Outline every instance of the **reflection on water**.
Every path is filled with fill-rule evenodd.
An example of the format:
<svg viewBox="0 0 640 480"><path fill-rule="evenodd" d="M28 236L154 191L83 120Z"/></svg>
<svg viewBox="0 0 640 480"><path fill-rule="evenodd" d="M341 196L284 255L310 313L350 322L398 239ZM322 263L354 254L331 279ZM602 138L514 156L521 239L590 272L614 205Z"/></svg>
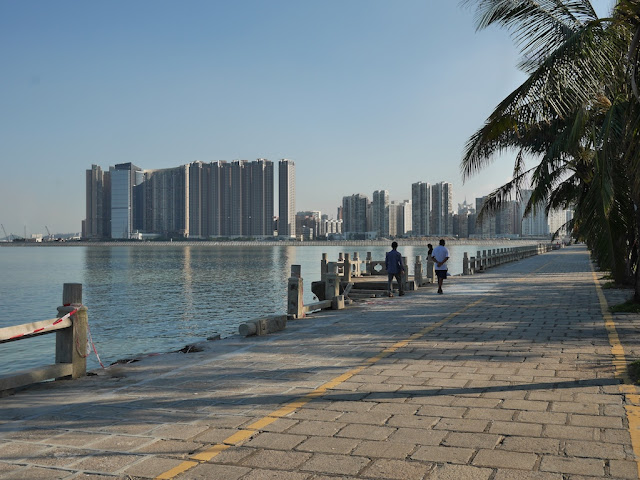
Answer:
<svg viewBox="0 0 640 480"><path fill-rule="evenodd" d="M336 261L340 252L349 252L352 259L354 252L339 246L254 246L248 247L214 246L145 246L47 247L20 247L0 248L0 305L4 314L0 319L0 327L53 318L60 303L63 283L83 283L83 300L89 309L89 322L94 341L104 363L141 354L176 350L186 345L217 334L223 337L235 334L240 323L260 316L285 313L287 285L291 264L302 265L302 276L305 281L304 301L312 302L311 282L319 279L322 253L327 253L330 261ZM55 335L47 335L42 337L0 345L0 373L51 363L54 359ZM478 247L468 245L451 247L450 274L461 274L463 251L475 256ZM426 246L402 246L398 249L408 260L411 275L416 254L426 256ZM388 247L372 246L358 250L362 261L370 250L374 259L383 259ZM89 358L89 368L97 368L97 362L92 354Z"/></svg>

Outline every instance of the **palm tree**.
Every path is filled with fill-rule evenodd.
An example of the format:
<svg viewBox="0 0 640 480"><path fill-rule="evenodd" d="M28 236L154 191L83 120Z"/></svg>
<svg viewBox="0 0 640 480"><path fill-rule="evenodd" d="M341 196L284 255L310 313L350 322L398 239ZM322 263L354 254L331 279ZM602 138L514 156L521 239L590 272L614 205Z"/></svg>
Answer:
<svg viewBox="0 0 640 480"><path fill-rule="evenodd" d="M527 207L527 212L545 203L550 208L571 203L575 205L574 234L587 242L600 265L611 269L617 281L623 281L634 273L636 289L635 300L640 302L640 279L638 265L638 228L640 224L640 149L638 142L640 131L640 106L636 88L637 62L640 40L640 0L622 0L617 3L610 18L599 19L588 0L465 0L464 5L475 4L478 29L495 24L508 28L521 50L523 58L519 66L529 75L526 81L499 104L480 130L468 140L461 167L465 179L490 163L496 153L513 150L517 151L513 179L490 195L481 214L486 214L513 196L519 197L521 188L531 181L534 191ZM539 161L533 168L525 168L525 158Z"/></svg>

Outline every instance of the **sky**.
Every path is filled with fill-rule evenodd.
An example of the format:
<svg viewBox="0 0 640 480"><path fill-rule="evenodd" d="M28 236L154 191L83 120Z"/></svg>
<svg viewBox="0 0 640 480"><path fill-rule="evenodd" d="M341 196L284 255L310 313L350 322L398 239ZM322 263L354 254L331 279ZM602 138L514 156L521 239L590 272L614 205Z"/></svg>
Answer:
<svg viewBox="0 0 640 480"><path fill-rule="evenodd" d="M195 161L289 159L296 163L296 211L320 210L334 218L343 196L387 189L393 202L409 199L412 182L452 182L455 202L474 201L510 179L514 157L505 155L463 184L459 166L467 139L478 130L496 105L526 78L516 67L519 55L507 32L494 27L476 32L473 10L454 0L117 0L97 2L62 0L0 0L0 221L8 233L71 233L80 231L85 214L85 172L94 163L104 168L129 161L144 169L170 168ZM601 17L609 11L613 0L593 1Z"/></svg>

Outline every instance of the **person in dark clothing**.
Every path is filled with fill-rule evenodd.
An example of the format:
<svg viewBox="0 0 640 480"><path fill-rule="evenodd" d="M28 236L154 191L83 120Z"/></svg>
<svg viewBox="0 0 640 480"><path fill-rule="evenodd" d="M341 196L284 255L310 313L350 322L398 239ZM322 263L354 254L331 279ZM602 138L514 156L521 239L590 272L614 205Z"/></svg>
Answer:
<svg viewBox="0 0 640 480"><path fill-rule="evenodd" d="M385 264L388 275L388 285L389 297L393 296L392 283L394 276L398 284L400 296L404 295L404 285L402 279L404 271L401 254L397 250L398 243L394 241L391 246L392 250L386 253Z"/></svg>

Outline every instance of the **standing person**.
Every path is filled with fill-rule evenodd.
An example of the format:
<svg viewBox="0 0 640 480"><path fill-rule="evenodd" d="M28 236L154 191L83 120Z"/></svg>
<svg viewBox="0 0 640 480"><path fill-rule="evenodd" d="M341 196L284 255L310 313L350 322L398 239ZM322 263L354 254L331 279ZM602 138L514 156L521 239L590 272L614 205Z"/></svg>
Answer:
<svg viewBox="0 0 640 480"><path fill-rule="evenodd" d="M398 243L394 241L391 246L392 250L386 253L385 264L388 275L388 283L389 297L393 297L392 282L395 276L399 286L399 294L400 296L404 295L404 287L402 279L404 271L401 254L397 250Z"/></svg>
<svg viewBox="0 0 640 480"><path fill-rule="evenodd" d="M450 255L448 250L445 246L445 239L440 239L438 246L433 249L432 255L436 264L435 267L435 272L438 279L438 295L443 293L442 289L443 281L447 276L447 271L448 271L446 263L448 260Z"/></svg>
<svg viewBox="0 0 640 480"><path fill-rule="evenodd" d="M433 247L431 243L427 244L428 249L427 256L427 260L431 259L433 252Z"/></svg>

